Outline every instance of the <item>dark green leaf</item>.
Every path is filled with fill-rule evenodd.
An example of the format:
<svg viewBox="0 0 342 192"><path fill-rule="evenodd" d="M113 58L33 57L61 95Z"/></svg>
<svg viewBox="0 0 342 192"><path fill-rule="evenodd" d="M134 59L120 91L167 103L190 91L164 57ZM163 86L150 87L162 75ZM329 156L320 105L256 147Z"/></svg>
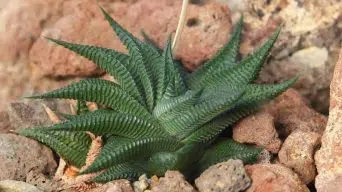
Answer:
<svg viewBox="0 0 342 192"><path fill-rule="evenodd" d="M176 97L167 99L163 99L155 108L153 113L155 117L162 121L167 121L171 118L187 110L194 105L195 105L201 93L202 92L189 91L183 95Z"/></svg>
<svg viewBox="0 0 342 192"><path fill-rule="evenodd" d="M186 144L201 142L202 143L207 143L214 138L220 134L223 130L237 121L243 117L244 117L251 114L256 111L259 107L259 105L254 103L254 104L245 105L241 105L234 108L228 112L217 117L211 121L207 123L202 126L197 130L183 140L182 142Z"/></svg>
<svg viewBox="0 0 342 192"><path fill-rule="evenodd" d="M59 154L65 160L71 164L80 167L84 165L90 145L91 145L91 139L87 133L83 132L54 131L39 130L31 129L24 129L19 132L20 136L21 135L33 138L49 146Z"/></svg>
<svg viewBox="0 0 342 192"><path fill-rule="evenodd" d="M146 32L142 30L141 33L144 39L144 42L148 44L154 48L158 53L162 54L163 50L159 48L156 42L145 33Z"/></svg>
<svg viewBox="0 0 342 192"><path fill-rule="evenodd" d="M213 87L221 85L230 84L246 84L250 83L255 80L262 66L278 36L281 28L278 28L274 35L260 48L237 65L226 69L220 70L213 74L207 78L194 82L189 86L193 89L197 89L207 87Z"/></svg>
<svg viewBox="0 0 342 192"><path fill-rule="evenodd" d="M228 69L233 66L237 63L236 59L239 52L241 37L242 30L243 26L243 18L242 16L236 26L235 30L233 31L232 36L229 42L222 48L220 50L214 57L207 62L201 67L192 74L191 75L189 83L190 84L196 83L196 81L200 81L210 77L219 71L223 70L224 69Z"/></svg>
<svg viewBox="0 0 342 192"><path fill-rule="evenodd" d="M112 142L112 144L107 144L103 149L100 154L95 160L93 164L84 171L83 170L82 174L95 172L108 167L114 166L114 165L126 162L126 161L139 160L146 158L152 155L152 154L164 151L174 151L180 147L181 145L174 140L167 138L155 138L151 137L147 138L138 139L129 143L119 146L115 145L115 142Z"/></svg>
<svg viewBox="0 0 342 192"><path fill-rule="evenodd" d="M105 105L121 112L127 113L147 119L151 118L151 114L139 103L123 91L120 86L112 82L104 80L98 79L88 79L86 80L81 80L80 82L72 84L66 87L58 89L54 91L35 96L28 98L62 98L79 100L96 102L96 103Z"/></svg>
<svg viewBox="0 0 342 192"><path fill-rule="evenodd" d="M230 159L239 159L243 161L245 163L252 163L256 161L258 157L262 150L261 148L258 148L244 145L234 141L234 140L229 139L227 140L221 140L214 144L208 149L199 162L199 170L202 171L214 164L226 161Z"/></svg>
<svg viewBox="0 0 342 192"><path fill-rule="evenodd" d="M113 134L119 136L131 138L140 138L148 136L165 136L166 132L161 128L149 121L144 120L132 115L108 110L99 110L83 115L77 116L69 121L63 122L52 126L48 128L48 130L79 131L89 131L97 135L102 135L107 133Z"/></svg>
<svg viewBox="0 0 342 192"><path fill-rule="evenodd" d="M147 61L146 54L154 55L153 57L148 59L156 59L155 54L158 55L158 53L152 52L148 52L149 46L144 46L143 42L142 42L126 30L120 25L101 7L100 7L106 19L120 39L122 43L126 46L130 54L130 63L134 63L141 81L142 83L141 85L144 89L144 94L146 103L150 111L152 111L154 104L154 97L155 99L154 93L153 89L155 84L152 83L159 83L154 81L157 78L156 75L161 75L153 72L155 70L159 67L153 66ZM149 49L149 51L153 51L153 49Z"/></svg>
<svg viewBox="0 0 342 192"><path fill-rule="evenodd" d="M107 170L94 178L90 181L101 183L105 183L111 181L120 179L124 179L133 180L138 178L146 172L138 163L134 162L130 162L128 163L124 163L116 165L111 167Z"/></svg>
<svg viewBox="0 0 342 192"><path fill-rule="evenodd" d="M107 72L118 80L122 88L133 97L139 101L143 103L142 96L142 91L140 85L140 80L137 76L136 67L134 67L134 63L130 63L130 57L121 53L112 50L94 46L85 45L69 43L64 41L47 38L57 44L62 46L92 61L96 64L103 70Z"/></svg>
<svg viewBox="0 0 342 192"><path fill-rule="evenodd" d="M244 94L244 87L241 86L240 89L235 90L234 92L229 95L222 95L224 96L214 100L210 100L204 101L192 107L188 110L177 116L168 122L165 123L165 128L171 135L175 135L179 138L183 138L187 136L196 130L200 126L208 122L217 116L228 110L232 109L236 105L236 101Z"/></svg>

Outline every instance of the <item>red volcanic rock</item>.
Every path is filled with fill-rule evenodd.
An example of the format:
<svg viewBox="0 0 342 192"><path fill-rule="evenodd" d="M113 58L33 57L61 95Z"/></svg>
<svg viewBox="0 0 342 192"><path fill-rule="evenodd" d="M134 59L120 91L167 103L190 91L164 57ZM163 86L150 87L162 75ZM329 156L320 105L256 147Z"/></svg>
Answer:
<svg viewBox="0 0 342 192"><path fill-rule="evenodd" d="M302 183L297 174L296 174L288 168L285 167L279 164L256 164L254 165L247 165L246 167L247 171L250 176L252 180L252 185L244 192L310 192L306 185Z"/></svg>
<svg viewBox="0 0 342 192"><path fill-rule="evenodd" d="M277 153L279 151L282 141L278 138L278 134L275 127L274 122L274 117L268 113L264 112L259 112L249 116L243 119L236 124L233 128L233 139L241 143L249 143L258 145L263 147L267 150L273 153Z"/></svg>
<svg viewBox="0 0 342 192"><path fill-rule="evenodd" d="M330 96L331 98L330 103L329 116L328 123L326 129L323 134L322 139L322 144L320 150L316 153L315 158L318 174L316 178L315 183L318 192L341 191L342 187L342 115L341 117L342 100L342 49L340 52L339 59L336 65L332 82L330 88Z"/></svg>
<svg viewBox="0 0 342 192"><path fill-rule="evenodd" d="M193 70L197 66L209 58L221 47L227 42L231 31L231 23L229 11L227 7L217 3L208 3L201 5L189 5L186 25L183 31L176 54L176 58L180 59L189 70ZM126 52L120 41L114 35L110 27L104 19L100 10L97 6L95 1L89 1L82 3L84 1L74 1L64 4L62 9L62 14L53 24L48 26L42 30L42 35L77 43L90 44L111 48L121 51ZM148 35L162 47L165 43L168 36L176 31L181 5L181 1L172 2L165 0L140 0L142 1L122 2L104 3L103 6L119 23L136 36L141 37L140 31L143 29ZM40 37L34 44L30 52L30 63L36 68L40 69L42 75L47 76L67 77L70 76L89 76L101 74L101 71L91 62L59 46L53 44Z"/></svg>
<svg viewBox="0 0 342 192"><path fill-rule="evenodd" d="M268 104L264 107L264 111L270 113L275 119L277 125L278 131L280 135L286 137L292 132L296 130L306 131L310 131L322 134L325 128L327 121L327 117L317 112L308 106L308 101L303 98L300 93L293 89L289 89Z"/></svg>
<svg viewBox="0 0 342 192"><path fill-rule="evenodd" d="M315 165L314 158L315 149L319 146L320 142L320 136L318 133L312 132L295 131L288 136L284 142L278 154L279 159L280 163L284 164L286 167L290 168L297 173L300 178L305 184L309 184L315 179L316 173L316 169Z"/></svg>

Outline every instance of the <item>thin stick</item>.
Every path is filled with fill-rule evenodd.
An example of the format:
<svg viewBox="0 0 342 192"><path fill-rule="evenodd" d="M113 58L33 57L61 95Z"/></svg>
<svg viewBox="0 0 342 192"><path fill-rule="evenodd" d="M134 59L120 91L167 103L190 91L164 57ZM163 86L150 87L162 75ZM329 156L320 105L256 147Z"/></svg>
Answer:
<svg viewBox="0 0 342 192"><path fill-rule="evenodd" d="M185 24L186 17L187 11L187 7L189 3L189 0L183 0L181 13L180 16L176 32L172 45L172 49L174 54L177 48L177 45L179 41L181 34Z"/></svg>
<svg viewBox="0 0 342 192"><path fill-rule="evenodd" d="M60 120L58 116L51 110L52 109L47 106L47 105L43 103L43 105L42 103L43 107L49 118L52 122L53 123L55 124L60 122Z"/></svg>
<svg viewBox="0 0 342 192"><path fill-rule="evenodd" d="M61 158L60 158L58 167L54 176L55 179L58 180L62 178L65 170L67 166L67 163ZM43 102L43 107L49 118L54 124L59 123L60 121L59 117L45 104Z"/></svg>

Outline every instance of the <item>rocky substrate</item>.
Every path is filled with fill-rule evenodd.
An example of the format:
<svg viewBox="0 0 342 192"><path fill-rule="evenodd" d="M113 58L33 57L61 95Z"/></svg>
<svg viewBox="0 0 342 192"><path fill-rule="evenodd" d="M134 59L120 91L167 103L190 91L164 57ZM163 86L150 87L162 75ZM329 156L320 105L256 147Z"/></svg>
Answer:
<svg viewBox="0 0 342 192"><path fill-rule="evenodd" d="M237 191L256 192L305 192L310 191L327 192L342 191L342 134L341 129L342 85L342 50L337 63L342 37L342 6L338 0L317 1L275 0L266 1L262 0L223 0L191 1L187 23L176 55L191 72L216 52L228 39L231 31L241 14L245 17L243 41L240 50L241 56L245 56L266 39L279 24L283 25L281 34L270 57L260 75L259 82L278 82L298 74L300 78L296 85L265 106L258 112L237 122L232 128L232 138L238 142L260 146L265 149L256 164L246 166L239 160L231 160L212 166L205 171L192 183L187 182L180 172L169 170L162 178L141 176L138 181L117 180L103 185L71 182L56 176L56 170L60 162L55 154L48 148L33 140L16 135L13 131L34 126L51 124L51 118L46 112L46 105L54 111L66 112L70 110L68 101L44 101L16 100L21 96L53 89L85 77L107 77L93 64L64 49L46 41L42 36L48 36L73 42L93 44L115 49L125 52L124 48L113 34L99 11L95 0L18 0L6 1L0 0L0 81L2 86L0 96L0 191L10 192L15 191L33 192L46 191L132 192L165 191L233 192ZM125 27L139 37L141 28L159 45L163 45L168 35L176 30L181 1L157 0L129 0L117 1L99 0L102 5ZM329 118L316 111L329 113ZM70 169L62 170L63 175Z"/></svg>
<svg viewBox="0 0 342 192"><path fill-rule="evenodd" d="M239 160L231 160L212 166L202 173L200 177L196 179L193 185L187 182L182 174L176 171L169 171L161 178L154 177L150 178L143 176L137 181L132 183L124 180L111 182L104 185L78 185L74 183L69 185L62 180L48 179L53 177L58 163L51 150L35 141L10 133L11 131L20 128L52 123L44 109L45 105L54 110L69 111L67 102L47 101L34 101L26 100L9 104L7 110L1 113L0 155L1 167L0 179L5 181L0 184L0 188L20 187L30 184L43 191L54 191L59 188L63 191L173 191L244 191L253 192L258 191L262 192L273 191L309 191L308 186L312 186L317 175L316 166L319 165L318 170L328 174L330 180L333 175L332 165L328 164L326 157L321 157L324 150L333 140L328 140L314 159L314 155L321 144L321 137L328 137L325 129L327 122L327 117L316 112L308 106L308 101L301 97L299 93L293 89L289 89L258 112L241 120L233 126L233 139L241 143L252 144L264 147L264 151L260 156L257 164L245 165ZM324 176L318 176L320 186L324 185ZM334 158L340 158L334 154L327 154ZM23 182L16 182L14 180Z"/></svg>
<svg viewBox="0 0 342 192"><path fill-rule="evenodd" d="M317 110L327 113L329 104L329 87L342 38L341 34L342 6L339 0L314 1L306 0L299 1L294 0L192 0L189 8L186 26L183 32L176 56L182 61L189 70L193 70L216 52L228 39L231 31L241 14L245 15L244 35L240 50L243 57L265 41L278 25L282 25L282 31L270 57L260 75L259 82L278 82L292 77L299 74L300 78L295 87ZM41 92L62 86L81 77L97 76L103 74L95 65L61 47L47 41L43 36L51 37L79 43L93 44L124 51L125 49L111 31L98 8L95 0L14 0L8 1L0 0L0 68L2 72L0 76L0 82L2 86L0 93L0 109L4 109L7 102L33 92L37 91ZM115 19L135 35L141 37L142 28L158 45L163 46L169 34L175 32L180 10L181 0L124 0L118 1L98 0Z"/></svg>

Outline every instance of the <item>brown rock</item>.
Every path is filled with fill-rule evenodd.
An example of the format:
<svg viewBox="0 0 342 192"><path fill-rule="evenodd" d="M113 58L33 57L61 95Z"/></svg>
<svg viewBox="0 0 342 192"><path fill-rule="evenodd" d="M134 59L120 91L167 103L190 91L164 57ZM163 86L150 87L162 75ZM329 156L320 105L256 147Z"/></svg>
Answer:
<svg viewBox="0 0 342 192"><path fill-rule="evenodd" d="M129 181L127 180L125 180L121 179L123 180L118 180L110 182L107 183L94 189L89 190L89 192L134 192L134 191Z"/></svg>
<svg viewBox="0 0 342 192"><path fill-rule="evenodd" d="M278 134L274 125L274 120L273 116L268 113L264 112L259 112L255 114L247 117L238 122L233 128L233 139L241 143L249 143L254 144L265 147L265 149L273 153L277 153L279 150L281 145L281 141L278 137Z"/></svg>
<svg viewBox="0 0 342 192"><path fill-rule="evenodd" d="M29 103L31 104L26 104L23 102L13 102L8 105L9 118L13 127L18 130L24 128L29 128L38 126L51 125L52 123L45 111L41 102L33 100Z"/></svg>
<svg viewBox="0 0 342 192"><path fill-rule="evenodd" d="M334 189L339 189L335 191L341 191L342 187L341 183L342 179L342 151L342 120L341 115L342 99L342 90L341 86L342 82L342 51L341 49L339 59L336 65L334 75L331 84L330 89L331 87L330 96L331 98L330 103L329 118L328 123L326 129L323 134L322 139L322 145L319 151L316 153L315 158L318 173L315 184L318 192L323 192L334 191Z"/></svg>
<svg viewBox="0 0 342 192"><path fill-rule="evenodd" d="M0 83L2 86L0 93L0 108L4 109L6 103L10 100L16 99L24 93L28 86L30 75L28 65L28 53L35 40L39 37L41 30L44 26L49 24L53 19L50 14L51 10L56 8L61 1L45 0L47 1L37 0L14 0L8 1L0 8L0 69L2 72L0 75Z"/></svg>
<svg viewBox="0 0 342 192"><path fill-rule="evenodd" d="M138 180L139 181L135 181L133 184L134 190L136 192L143 192L149 188L149 181L146 175L147 174L144 174L140 176Z"/></svg>
<svg viewBox="0 0 342 192"><path fill-rule="evenodd" d="M4 61L14 63L21 59L26 59L30 48L33 42L38 38L45 23L53 20L50 18L51 10L58 8L60 2L58 1L48 0L44 1L38 0L12 0L14 1L9 1L0 13L0 23L1 27L0 28L0 61Z"/></svg>
<svg viewBox="0 0 342 192"><path fill-rule="evenodd" d="M246 169L252 180L252 185L245 192L310 192L306 185L302 183L298 176L288 168L285 167L279 164L257 164L253 165L246 165Z"/></svg>
<svg viewBox="0 0 342 192"><path fill-rule="evenodd" d="M10 131L11 127L11 126L8 113L5 111L0 111L0 133L6 133Z"/></svg>
<svg viewBox="0 0 342 192"><path fill-rule="evenodd" d="M8 2L7 0L0 0L0 12L1 10L1 9L5 7Z"/></svg>
<svg viewBox="0 0 342 192"><path fill-rule="evenodd" d="M30 52L30 63L41 70L42 75L47 76L59 76L63 77L68 76L85 76L101 74L101 71L90 61L64 48L46 40L47 39L40 38L34 44ZM113 48L111 41L107 40L112 38L112 33L108 24L101 18L97 18L91 19L86 16L86 12L82 15L71 15L65 16L60 19L52 26L43 30L42 35L48 37L65 40L65 41L85 44L100 45L104 47Z"/></svg>
<svg viewBox="0 0 342 192"><path fill-rule="evenodd" d="M294 76L300 73L300 78L295 87L307 98L308 98L315 109L326 114L328 110L329 86L334 66L337 58L341 40L341 21L342 16L341 11L342 6L339 0L316 1L276 0L269 1L259 0L250 1L246 0L217 0L228 4L231 9L233 24L237 21L242 11L245 18L245 31L241 50L243 54L249 53L262 43L275 30L276 26L282 25L282 31L272 52L272 57L265 65L259 78L260 82L279 82ZM298 56L305 59L296 60Z"/></svg>
<svg viewBox="0 0 342 192"><path fill-rule="evenodd" d="M62 186L61 182L54 180L43 174L35 171L31 171L27 174L26 179L26 183L28 183L37 187L45 192L54 192Z"/></svg>
<svg viewBox="0 0 342 192"><path fill-rule="evenodd" d="M267 163L271 163L271 161L273 157L272 152L271 154L268 150L264 149L260 152L260 153L258 157L257 158L257 162L255 163L261 163L259 164Z"/></svg>
<svg viewBox="0 0 342 192"><path fill-rule="evenodd" d="M181 59L188 68L192 69L211 56L220 47L227 41L231 28L229 10L225 7L221 5L213 3L209 3L202 6L193 5L189 5L187 25L183 32L176 56ZM160 45L164 45L169 34L175 32L178 20L178 16L180 9L181 1L172 2L165 0L161 1L157 0L142 1L125 2L127 3L117 2L105 6L116 20L134 34L140 37L140 30L143 29ZM115 49L125 52L125 50L117 38L113 39L113 33L110 27L104 19L99 9L95 12L96 3L88 2L81 6L77 3L69 3L70 8L77 5L76 11L66 14L55 23L49 27L43 30L42 35L51 37L68 41L86 44L92 44ZM61 47L48 42L44 39L40 38L33 46L30 52L30 63L41 70L42 75L55 76L84 76L95 75L101 73L94 64ZM93 13L89 15L88 10Z"/></svg>
<svg viewBox="0 0 342 192"><path fill-rule="evenodd" d="M29 76L29 72L27 68L24 63L20 62L16 63L8 62L2 62L0 58L0 71L3 73L0 73L0 84L2 85L0 91L0 110L5 110L6 106L7 103L16 99L22 96L27 89L28 88ZM1 15L0 18L1 20Z"/></svg>
<svg viewBox="0 0 342 192"><path fill-rule="evenodd" d="M272 61L269 65L265 65L264 70L261 72L260 77L262 83L267 82L271 83L276 82L294 77L295 75L299 75L299 79L294 86L305 97L310 100L310 103L315 109L325 113L327 112L328 104L327 100L329 99L328 89L327 85L329 84L331 77L331 72L326 63L327 63L329 58L328 52L326 48L312 47L297 51L291 56L281 60L276 60Z"/></svg>
<svg viewBox="0 0 342 192"><path fill-rule="evenodd" d="M251 181L246 172L241 160L227 160L229 161L217 164L210 167L201 174L200 177L195 180L196 185L200 192L233 192L245 190L249 186Z"/></svg>
<svg viewBox="0 0 342 192"><path fill-rule="evenodd" d="M4 180L0 181L0 188L2 192L43 192L43 191L39 189L34 186L24 182L12 180Z"/></svg>
<svg viewBox="0 0 342 192"><path fill-rule="evenodd" d="M285 137L295 130L308 131L314 132L322 134L326 126L327 118L323 115L315 111L308 106L308 101L303 98L298 92L293 89L289 89L268 104L263 110L273 115L278 128L278 131L281 136Z"/></svg>
<svg viewBox="0 0 342 192"><path fill-rule="evenodd" d="M178 58L182 61L186 68L192 71L205 61L212 57L217 51L220 48L228 41L231 31L232 25L230 17L230 12L228 7L213 3L208 3L201 6L195 5L190 5L188 11L186 25L182 33L180 42L177 49L176 56ZM168 34L169 34L175 31L178 20L179 6L176 6L174 13L166 31L163 33L157 32L159 28L153 27L149 27L158 33L150 33L152 37L157 37L160 46L164 45Z"/></svg>
<svg viewBox="0 0 342 192"><path fill-rule="evenodd" d="M245 23L245 35L244 40L241 46L241 50L244 54L248 53L265 40L274 30L276 26L282 25L282 31L272 53L272 58L265 65L261 73L260 78L260 82L279 82L299 74L300 78L295 86L313 105L315 109L323 112L327 112L329 95L329 86L341 42L342 38L341 33L341 22L342 15L341 11L342 5L339 0L315 1L279 0L266 1L262 0L257 0L253 1L249 1L240 9L244 9ZM235 0L227 0L230 2Z"/></svg>
<svg viewBox="0 0 342 192"><path fill-rule="evenodd" d="M233 14L237 14L239 12L245 11L248 7L247 8L248 4L248 0L215 0L218 2L225 4L227 4L230 10Z"/></svg>
<svg viewBox="0 0 342 192"><path fill-rule="evenodd" d="M338 173L337 173L333 175L320 175L316 177L316 181L315 185L317 192L341 192L342 174Z"/></svg>
<svg viewBox="0 0 342 192"><path fill-rule="evenodd" d="M316 174L316 168L314 162L314 157L315 149L320 143L320 134L313 132L309 132L295 131L288 136L284 142L278 155L280 162L289 168L295 171L303 182L307 184L311 183L315 178Z"/></svg>
<svg viewBox="0 0 342 192"><path fill-rule="evenodd" d="M52 122L48 116L43 106L44 104L54 111L57 111L61 113L69 113L69 106L67 102L62 101L58 100L31 100L25 99L27 100L23 100L10 103L7 108L11 125L15 131L24 128L30 128L40 126L47 126L52 124Z"/></svg>
<svg viewBox="0 0 342 192"><path fill-rule="evenodd" d="M40 36L43 29L54 24L55 21L63 15L73 13L74 15L79 8L80 4L87 4L86 1L92 1L90 0L79 0L77 5L77 1L63 0L21 0L3 1L0 1L0 69L2 72L0 75L0 83L2 86L0 93L0 109L4 109L6 104L11 100L16 100L29 90L30 92L32 77L36 81L35 74L30 73L28 57L30 49L34 43ZM39 79L39 84L47 84ZM91 11L87 10L88 15L92 13ZM73 4L72 8L67 4ZM93 5L93 9L97 9L97 7Z"/></svg>
<svg viewBox="0 0 342 192"><path fill-rule="evenodd" d="M153 182L151 185L151 191L154 192L162 192L160 191L167 192L174 192L178 191L191 192L196 192L196 190L186 181L184 177L180 172L176 171L167 171L164 177L160 178L158 182Z"/></svg>
<svg viewBox="0 0 342 192"><path fill-rule="evenodd" d="M22 181L25 181L27 175L30 171L34 171L47 174L52 174L56 167L56 163L52 151L48 148L43 146L37 142L33 140L24 137L11 134L0 134L0 171L0 180L10 179Z"/></svg>

